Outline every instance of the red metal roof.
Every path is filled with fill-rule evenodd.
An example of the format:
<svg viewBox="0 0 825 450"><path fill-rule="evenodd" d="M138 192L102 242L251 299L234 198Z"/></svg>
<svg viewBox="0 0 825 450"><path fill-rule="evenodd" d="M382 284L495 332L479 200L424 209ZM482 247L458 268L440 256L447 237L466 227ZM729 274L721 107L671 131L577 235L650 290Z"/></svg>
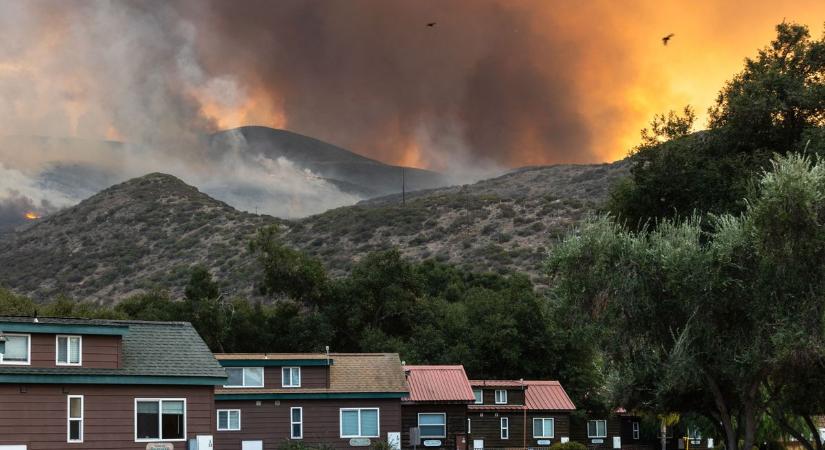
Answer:
<svg viewBox="0 0 825 450"><path fill-rule="evenodd" d="M462 365L449 366L445 365L408 365L403 367L407 374L407 381L410 394L402 401L423 402L468 402L474 400L474 395Z"/></svg>
<svg viewBox="0 0 825 450"><path fill-rule="evenodd" d="M575 406L558 381L520 380L471 380L470 383L472 387L497 387L520 388L524 385L525 391L525 405L528 410L576 410Z"/></svg>

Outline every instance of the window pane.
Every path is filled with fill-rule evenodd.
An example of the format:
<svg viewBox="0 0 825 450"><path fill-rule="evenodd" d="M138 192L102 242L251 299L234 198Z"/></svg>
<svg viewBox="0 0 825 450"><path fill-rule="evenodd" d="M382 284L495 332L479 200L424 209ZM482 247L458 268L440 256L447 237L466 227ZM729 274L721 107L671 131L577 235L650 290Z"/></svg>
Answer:
<svg viewBox="0 0 825 450"><path fill-rule="evenodd" d="M302 413L301 409L297 408L292 408L291 412L292 416L292 422L300 422Z"/></svg>
<svg viewBox="0 0 825 450"><path fill-rule="evenodd" d="M440 425L423 425L419 426L420 432L420 436L425 437L440 437L445 436L445 430L444 426Z"/></svg>
<svg viewBox="0 0 825 450"><path fill-rule="evenodd" d="M240 411L230 411L229 414L229 428L233 430L239 430L240 428Z"/></svg>
<svg viewBox="0 0 825 450"><path fill-rule="evenodd" d="M263 368L259 367L254 368L248 368L244 369L245 373L244 375L245 377L244 385L250 387L263 387Z"/></svg>
<svg viewBox="0 0 825 450"><path fill-rule="evenodd" d="M361 410L361 432L363 436L378 437L378 412L375 410Z"/></svg>
<svg viewBox="0 0 825 450"><path fill-rule="evenodd" d="M65 363L68 361L67 348L67 338L63 337L59 337L57 343L57 361L60 363Z"/></svg>
<svg viewBox="0 0 825 450"><path fill-rule="evenodd" d="M78 364L80 361L80 338L74 337L69 339L69 363L74 364Z"/></svg>
<svg viewBox="0 0 825 450"><path fill-rule="evenodd" d="M294 386L300 386L300 368L293 368L291 371L291 385Z"/></svg>
<svg viewBox="0 0 825 450"><path fill-rule="evenodd" d="M20 362L24 362L28 361L28 336L6 336L4 361Z"/></svg>
<svg viewBox="0 0 825 450"><path fill-rule="evenodd" d="M69 440L76 441L81 440L81 432L80 428L81 422L77 420L73 420L69 422Z"/></svg>
<svg viewBox="0 0 825 450"><path fill-rule="evenodd" d="M445 421L445 416L440 414L420 414L419 417L419 425L443 425Z"/></svg>
<svg viewBox="0 0 825 450"><path fill-rule="evenodd" d="M554 421L550 419L544 419L543 421L544 425L543 429L544 431L544 435L542 436L549 437L554 435Z"/></svg>
<svg viewBox="0 0 825 450"><path fill-rule="evenodd" d="M475 402L475 403L479 404L483 403L483 391L481 390L474 390Z"/></svg>
<svg viewBox="0 0 825 450"><path fill-rule="evenodd" d="M342 411L341 416L341 422L342 434L345 436L358 436L358 411Z"/></svg>
<svg viewBox="0 0 825 450"><path fill-rule="evenodd" d="M156 439L160 437L158 423L159 407L158 402L138 402L137 407L137 422L136 426L138 439Z"/></svg>
<svg viewBox="0 0 825 450"><path fill-rule="evenodd" d="M243 386L243 369L239 368L227 368L226 370L228 378L226 386Z"/></svg>
<svg viewBox="0 0 825 450"><path fill-rule="evenodd" d="M180 439L184 437L183 430L184 426L183 401L164 401L162 404L162 439Z"/></svg>
<svg viewBox="0 0 825 450"><path fill-rule="evenodd" d="M228 412L226 411L219 411L218 414L218 429L227 429L228 427Z"/></svg>
<svg viewBox="0 0 825 450"><path fill-rule="evenodd" d="M298 437L302 436L302 428L301 430L302 425L300 424L293 424L292 427L292 437Z"/></svg>
<svg viewBox="0 0 825 450"><path fill-rule="evenodd" d="M597 421L597 427L598 435L601 436L606 436L606 421Z"/></svg>
<svg viewBox="0 0 825 450"><path fill-rule="evenodd" d="M75 397L69 398L69 418L73 418L78 419L82 417L82 412L81 408L82 404L81 398Z"/></svg>
<svg viewBox="0 0 825 450"><path fill-rule="evenodd" d="M533 422L534 432L534 436L538 437L542 437L544 436L543 427L543 421L540 419L534 419Z"/></svg>

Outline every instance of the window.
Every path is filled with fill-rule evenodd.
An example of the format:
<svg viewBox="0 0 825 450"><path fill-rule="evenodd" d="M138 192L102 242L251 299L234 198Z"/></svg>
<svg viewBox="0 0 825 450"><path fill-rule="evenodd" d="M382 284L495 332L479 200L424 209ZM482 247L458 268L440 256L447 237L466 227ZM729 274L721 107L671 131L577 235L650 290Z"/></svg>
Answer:
<svg viewBox="0 0 825 450"><path fill-rule="evenodd" d="M533 438L554 438L554 418L533 418Z"/></svg>
<svg viewBox="0 0 825 450"><path fill-rule="evenodd" d="M506 404L507 402L507 391L505 390L496 390L495 393L495 403L498 404Z"/></svg>
<svg viewBox="0 0 825 450"><path fill-rule="evenodd" d="M19 364L26 365L30 364L30 336L21 334L0 334L4 340L0 342L0 364Z"/></svg>
<svg viewBox="0 0 825 450"><path fill-rule="evenodd" d="M446 438L446 414L442 413L418 413L418 426L420 430L420 438Z"/></svg>
<svg viewBox="0 0 825 450"><path fill-rule="evenodd" d="M475 399L474 403L477 404L482 404L483 402L483 391L480 389L474 389L473 391Z"/></svg>
<svg viewBox="0 0 825 450"><path fill-rule="evenodd" d="M81 351L82 347L81 336L62 336L58 335L56 338L56 365L81 365Z"/></svg>
<svg viewBox="0 0 825 450"><path fill-rule="evenodd" d="M282 387L301 387L301 376L300 367L282 367Z"/></svg>
<svg viewBox="0 0 825 450"><path fill-rule="evenodd" d="M84 408L83 404L84 400L82 395L69 395L67 398L67 442L72 443L83 443L83 420Z"/></svg>
<svg viewBox="0 0 825 450"><path fill-rule="evenodd" d="M240 420L241 413L240 409L233 409L229 410L217 410L218 423L217 428L218 431L238 431L241 429Z"/></svg>
<svg viewBox="0 0 825 450"><path fill-rule="evenodd" d="M640 423L638 422L632 422L632 437L635 441L636 440L640 439Z"/></svg>
<svg viewBox="0 0 825 450"><path fill-rule="evenodd" d="M262 367L252 367L234 368L226 368L226 372L228 377L227 383L224 387L264 387L264 373Z"/></svg>
<svg viewBox="0 0 825 450"><path fill-rule="evenodd" d="M505 417L501 417L503 418L500 418L500 438L503 439L509 439L509 418Z"/></svg>
<svg viewBox="0 0 825 450"><path fill-rule="evenodd" d="M186 418L186 404L185 399L135 399L135 442L166 441L184 441L186 434L185 430Z"/></svg>
<svg viewBox="0 0 825 450"><path fill-rule="evenodd" d="M607 437L606 420L589 420L587 426L588 434L588 438L603 438Z"/></svg>
<svg viewBox="0 0 825 450"><path fill-rule="evenodd" d="M376 438L380 436L379 431L379 408L342 408L340 411L340 438L352 438L369 437Z"/></svg>
<svg viewBox="0 0 825 450"><path fill-rule="evenodd" d="M291 439L303 439L303 426L302 424L303 420L302 407L292 407L290 410L290 435Z"/></svg>
<svg viewBox="0 0 825 450"><path fill-rule="evenodd" d="M472 423L470 418L467 418L467 434L471 434L471 427Z"/></svg>

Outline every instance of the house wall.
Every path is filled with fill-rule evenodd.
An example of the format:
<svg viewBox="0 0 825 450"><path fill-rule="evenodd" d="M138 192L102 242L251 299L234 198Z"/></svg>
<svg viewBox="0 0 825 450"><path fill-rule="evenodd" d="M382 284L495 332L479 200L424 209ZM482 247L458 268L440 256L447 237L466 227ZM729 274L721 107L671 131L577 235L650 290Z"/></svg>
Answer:
<svg viewBox="0 0 825 450"><path fill-rule="evenodd" d="M602 417L594 416L588 418L591 420L607 420L607 437L603 438L589 438L587 434L587 419L583 419L575 420L571 427L571 440L579 442L587 446L588 448L598 450L613 449L613 437L622 437L622 428L620 416L611 415ZM625 444L624 439L621 444ZM603 442L598 442L600 440Z"/></svg>
<svg viewBox="0 0 825 450"><path fill-rule="evenodd" d="M328 444L335 448L350 448L349 439L340 438L339 408L372 407L379 407L379 432L382 440L387 440L387 432L401 432L401 406L400 399L343 399L339 400L262 400L259 406L256 401L240 400L241 401L225 400L216 401L215 409L241 409L241 431L220 431L214 430L216 450L231 449L240 449L242 440L261 440L265 450L276 450L285 441L290 439L290 407L303 407L303 442L307 444Z"/></svg>
<svg viewBox="0 0 825 450"><path fill-rule="evenodd" d="M0 445L27 445L28 450L92 449L126 450L145 449L148 443L135 443L134 398L186 398L186 430L188 438L213 434L216 427L213 390L212 386L173 386L59 385L34 385L0 384ZM84 395L84 443L67 443L67 395ZM174 442L174 449L186 449L186 442Z"/></svg>
<svg viewBox="0 0 825 450"><path fill-rule="evenodd" d="M523 411L516 410L498 411L475 411L471 410L467 412L467 417L471 422L467 440L470 449L473 445L473 440L484 439L484 448L499 448L522 447L525 442L524 438L525 426L525 416ZM570 422L569 413L529 411L526 415L526 430L527 436L526 443L527 447L544 447L548 445L539 445L538 440L549 440L551 445L560 441L562 437L570 437ZM550 439L544 438L533 438L532 418L554 418L554 437ZM503 416L509 418L509 439L500 439L500 420Z"/></svg>
<svg viewBox="0 0 825 450"><path fill-rule="evenodd" d="M495 390L507 390L507 405L524 405L524 391L520 388L515 389L511 388L492 388L484 387L486 388L481 388L483 392L483 404L488 405L495 405ZM476 385L473 390L480 389Z"/></svg>
<svg viewBox="0 0 825 450"><path fill-rule="evenodd" d="M327 388L329 367L324 366L305 366L301 368L301 388ZM264 387L271 389L282 389L282 366L269 366L264 368ZM254 364L249 365L254 367Z"/></svg>
<svg viewBox="0 0 825 450"><path fill-rule="evenodd" d="M114 336L83 335L81 343L81 357L82 367L89 368L119 368L120 364L121 336ZM31 333L31 367L56 367L56 334Z"/></svg>
<svg viewBox="0 0 825 450"><path fill-rule="evenodd" d="M420 404L406 403L402 405L402 448L411 448L410 442L409 429L418 426L418 413L446 413L446 438L438 439L442 442L441 446L435 447L426 447L430 449L435 448L456 449L456 434L462 435L466 435L466 404Z"/></svg>

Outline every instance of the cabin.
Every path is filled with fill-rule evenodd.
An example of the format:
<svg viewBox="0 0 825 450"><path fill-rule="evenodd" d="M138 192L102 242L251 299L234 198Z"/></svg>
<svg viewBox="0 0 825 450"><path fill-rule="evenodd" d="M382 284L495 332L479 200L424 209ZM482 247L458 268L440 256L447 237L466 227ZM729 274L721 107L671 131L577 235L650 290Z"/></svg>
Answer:
<svg viewBox="0 0 825 450"><path fill-rule="evenodd" d="M56 318L0 317L0 450L109 449L145 449L151 444L168 449L188 449L190 440L201 443L201 449L209 447L215 428L214 387L225 384L226 373L193 327L185 322L153 322Z"/></svg>
<svg viewBox="0 0 825 450"><path fill-rule="evenodd" d="M404 371L410 394L402 399L402 448L423 447L437 449L452 449L463 450L467 448L467 406L476 399L462 365L404 365Z"/></svg>
<svg viewBox="0 0 825 450"><path fill-rule="evenodd" d="M474 394L474 400L467 408L467 431L468 441L473 449L494 448L535 448L548 447L555 443L570 441L570 415L576 408L558 381L496 380L469 380Z"/></svg>
<svg viewBox="0 0 825 450"><path fill-rule="evenodd" d="M399 356L393 353L312 353L306 354L284 353L263 354L217 354L216 358L227 371L227 382L215 389L215 405L217 417L215 449L274 450L289 441L301 442L308 445L323 445L335 448L368 447L378 441L387 441L393 449L400 449L401 433L401 400L409 394Z"/></svg>
<svg viewBox="0 0 825 450"><path fill-rule="evenodd" d="M596 414L589 414L585 420L573 420L571 435L573 440L585 444L589 449L598 450L624 449L629 450L641 449L650 450L650 440L645 440L641 432L641 418L629 413L623 408L618 408L614 411L602 415Z"/></svg>

